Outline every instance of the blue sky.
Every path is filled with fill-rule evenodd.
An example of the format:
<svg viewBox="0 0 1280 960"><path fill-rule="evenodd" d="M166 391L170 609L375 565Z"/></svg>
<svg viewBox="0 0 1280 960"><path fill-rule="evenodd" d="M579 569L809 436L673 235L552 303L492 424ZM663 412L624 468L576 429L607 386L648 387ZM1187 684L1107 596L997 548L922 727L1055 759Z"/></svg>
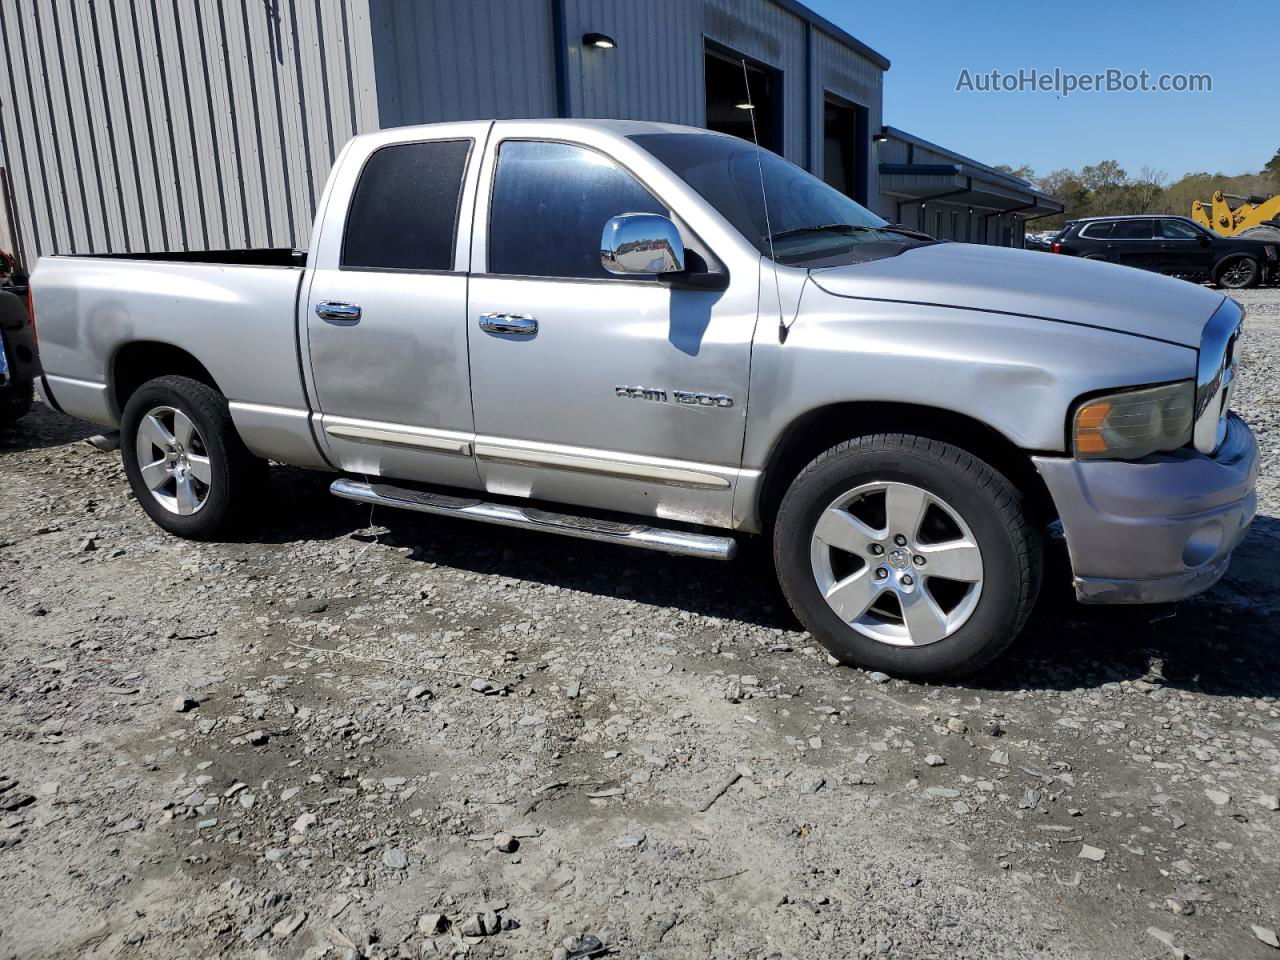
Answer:
<svg viewBox="0 0 1280 960"><path fill-rule="evenodd" d="M985 0L910 0L898 4L867 0L805 0L808 6L892 60L884 88L884 122L991 164L1030 165L1038 175L1114 158L1132 175L1147 165L1167 171L1172 181L1193 170L1232 175L1259 170L1280 146L1280 101L1275 70L1280 58L1280 2L1267 0L1236 6L1199 0ZM1214 82L1211 93L1075 93L1063 99L1052 93L983 93L955 91L960 71L1016 73L1023 68L1055 69L1084 74L1113 68L1132 73L1210 73Z"/></svg>

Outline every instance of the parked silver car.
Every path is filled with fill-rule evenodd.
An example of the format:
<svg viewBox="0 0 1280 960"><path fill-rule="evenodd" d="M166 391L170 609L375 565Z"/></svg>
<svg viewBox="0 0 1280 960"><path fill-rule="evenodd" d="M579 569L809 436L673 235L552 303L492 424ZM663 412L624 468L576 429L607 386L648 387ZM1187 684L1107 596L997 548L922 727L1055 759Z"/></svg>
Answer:
<svg viewBox="0 0 1280 960"><path fill-rule="evenodd" d="M454 123L388 130L352 139L334 164L306 255L287 250L42 258L32 280L50 402L68 413L122 429L126 472L141 505L162 528L187 537L216 537L258 499L264 459L339 472L332 492L351 499L708 558L729 559L738 533L771 535L779 581L801 622L841 660L912 677L960 675L992 660L1021 630L1040 590L1043 527L1061 519L1081 600L1111 603L1171 601L1208 588L1223 574L1254 513L1257 449L1249 428L1229 411L1242 308L1220 294L1152 274L1021 251L931 241L895 228L783 159L732 137L661 123L551 120Z"/></svg>

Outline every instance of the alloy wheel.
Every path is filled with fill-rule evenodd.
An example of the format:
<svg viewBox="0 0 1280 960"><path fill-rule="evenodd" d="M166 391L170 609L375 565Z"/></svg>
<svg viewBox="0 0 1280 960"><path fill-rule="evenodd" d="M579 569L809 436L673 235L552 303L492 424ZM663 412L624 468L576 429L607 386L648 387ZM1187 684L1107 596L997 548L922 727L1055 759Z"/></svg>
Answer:
<svg viewBox="0 0 1280 960"><path fill-rule="evenodd" d="M874 640L896 646L920 646L934 643L954 634L971 618L981 595L984 569L981 548L959 512L939 496L907 482L885 482L863 484L835 498L820 514L811 537L811 565L819 592L836 615L853 629Z"/></svg>
<svg viewBox="0 0 1280 960"><path fill-rule="evenodd" d="M136 438L137 460L143 482L157 502L171 513L186 516L197 513L207 502L211 490L212 472L208 449L199 431L189 416L180 410L170 406L158 406L147 412L139 422Z"/></svg>

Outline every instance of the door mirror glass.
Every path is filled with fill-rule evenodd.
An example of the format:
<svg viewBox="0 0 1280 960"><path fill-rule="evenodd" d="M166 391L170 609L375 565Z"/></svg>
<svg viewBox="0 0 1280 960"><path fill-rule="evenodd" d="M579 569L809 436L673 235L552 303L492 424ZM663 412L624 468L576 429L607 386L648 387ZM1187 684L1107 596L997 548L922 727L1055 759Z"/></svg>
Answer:
<svg viewBox="0 0 1280 960"><path fill-rule="evenodd" d="M670 219L660 215L645 213L628 213L611 218L604 226L601 241L601 264L608 273L624 275L633 274L651 275L683 272L685 268L685 251L678 231Z"/></svg>

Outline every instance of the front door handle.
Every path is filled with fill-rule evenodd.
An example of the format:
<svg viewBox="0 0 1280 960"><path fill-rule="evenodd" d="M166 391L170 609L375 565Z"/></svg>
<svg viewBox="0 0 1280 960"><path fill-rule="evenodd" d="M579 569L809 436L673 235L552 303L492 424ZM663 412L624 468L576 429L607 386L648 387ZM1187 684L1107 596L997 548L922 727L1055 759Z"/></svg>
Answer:
<svg viewBox="0 0 1280 960"><path fill-rule="evenodd" d="M317 316L329 323L340 326L351 326L359 323L361 316L361 307L350 303L330 301L324 301L316 304L315 309Z"/></svg>
<svg viewBox="0 0 1280 960"><path fill-rule="evenodd" d="M520 314L487 313L481 315L479 319L479 325L482 330L489 333L522 336L534 336L538 330L538 323L532 316Z"/></svg>

